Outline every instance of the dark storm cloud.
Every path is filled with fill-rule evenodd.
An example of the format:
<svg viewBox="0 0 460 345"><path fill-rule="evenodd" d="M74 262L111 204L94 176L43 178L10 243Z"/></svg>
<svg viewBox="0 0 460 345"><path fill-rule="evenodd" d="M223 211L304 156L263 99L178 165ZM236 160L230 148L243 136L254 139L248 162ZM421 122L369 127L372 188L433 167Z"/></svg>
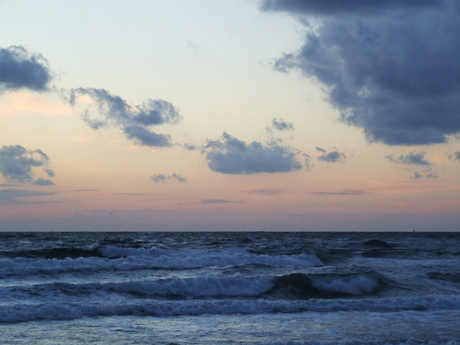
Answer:
<svg viewBox="0 0 460 345"><path fill-rule="evenodd" d="M70 91L69 101L72 106L76 106L78 98L82 96L89 96L95 104L95 106L89 105L85 106L82 116L83 120L94 130L109 126L115 126L120 128L124 133L128 139L133 140L136 144L153 147L167 147L172 146L172 141L170 135L159 134L151 130L152 126L164 124L174 124L180 121L181 118L176 108L169 102L162 100L155 100L149 99L147 102L140 105L132 105L119 96L113 95L104 89L84 88L78 88Z"/></svg>
<svg viewBox="0 0 460 345"><path fill-rule="evenodd" d="M346 159L346 154L336 151L332 151L328 152L322 148L316 147L317 151L322 153L322 155L318 156L318 160L330 163L333 163Z"/></svg>
<svg viewBox="0 0 460 345"><path fill-rule="evenodd" d="M280 131L285 131L294 130L294 128L293 123L284 121L284 120L280 118L278 119L274 118L272 121L272 127Z"/></svg>
<svg viewBox="0 0 460 345"><path fill-rule="evenodd" d="M44 167L48 165L49 157L42 151L38 149L36 150L28 150L19 145L13 145L9 146L3 146L0 150L0 173L6 178L11 181L24 182L33 180L33 175L32 168L37 167ZM54 185L50 180L51 184L48 182L42 182L46 180L38 179L33 183L39 185L46 185L43 183L48 183L48 185Z"/></svg>
<svg viewBox="0 0 460 345"><path fill-rule="evenodd" d="M443 5L446 1L442 0L356 0L272 0L263 0L260 8L265 11L283 11L296 13L317 14L333 15L347 13L377 13L382 11L394 9L424 7L434 7Z"/></svg>
<svg viewBox="0 0 460 345"><path fill-rule="evenodd" d="M168 179L174 179L181 183L184 183L188 181L180 174L179 174L174 173L169 175L163 174L156 174L151 177L151 178L154 182L159 183L163 182Z"/></svg>
<svg viewBox="0 0 460 345"><path fill-rule="evenodd" d="M211 170L226 174L253 174L265 172L268 173L289 172L301 169L302 167L301 163L297 161L295 154L295 150L289 147L283 146L278 142L273 141L264 146L258 142L253 142L248 144L224 132L221 138L215 141L209 140L203 148L203 152L207 152L206 159Z"/></svg>
<svg viewBox="0 0 460 345"><path fill-rule="evenodd" d="M0 92L17 90L22 88L26 88L35 91L44 91L48 89L48 85L52 78L52 77L48 62L41 54L31 54L23 46L11 46L5 49L0 47Z"/></svg>
<svg viewBox="0 0 460 345"><path fill-rule="evenodd" d="M56 193L48 193L35 191L25 190L20 190L8 189L6 190L0 190L0 204L31 204L46 203L50 203L47 201L33 201L21 200L25 198L34 197L48 195L53 195Z"/></svg>
<svg viewBox="0 0 460 345"><path fill-rule="evenodd" d="M382 142L389 145L415 145L447 142L449 136L460 132L460 24L460 5L453 1L292 1L263 1L262 9L288 11L300 18L307 31L304 45L295 53L284 54L274 65L275 69L285 72L295 69L299 70L307 77L316 79L324 88L330 103L341 112L341 121L363 129L369 142ZM320 26L311 21L310 14L325 13L329 16L320 17Z"/></svg>

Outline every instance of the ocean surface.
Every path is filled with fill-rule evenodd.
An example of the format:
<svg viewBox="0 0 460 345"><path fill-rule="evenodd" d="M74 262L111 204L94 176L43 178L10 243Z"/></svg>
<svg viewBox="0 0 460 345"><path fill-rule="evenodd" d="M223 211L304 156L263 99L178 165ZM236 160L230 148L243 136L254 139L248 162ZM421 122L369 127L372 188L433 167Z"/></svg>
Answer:
<svg viewBox="0 0 460 345"><path fill-rule="evenodd" d="M460 233L173 233L0 233L0 344L316 344L460 344Z"/></svg>

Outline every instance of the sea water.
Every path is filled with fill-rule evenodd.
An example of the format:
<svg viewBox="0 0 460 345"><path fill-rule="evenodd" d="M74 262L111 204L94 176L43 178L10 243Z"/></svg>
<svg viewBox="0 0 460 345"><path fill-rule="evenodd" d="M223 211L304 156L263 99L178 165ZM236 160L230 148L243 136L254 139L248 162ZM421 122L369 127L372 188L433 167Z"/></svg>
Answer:
<svg viewBox="0 0 460 345"><path fill-rule="evenodd" d="M0 233L0 344L7 344L333 344L460 344L460 233L266 233L262 232L232 233L135 233L64 233Z"/></svg>

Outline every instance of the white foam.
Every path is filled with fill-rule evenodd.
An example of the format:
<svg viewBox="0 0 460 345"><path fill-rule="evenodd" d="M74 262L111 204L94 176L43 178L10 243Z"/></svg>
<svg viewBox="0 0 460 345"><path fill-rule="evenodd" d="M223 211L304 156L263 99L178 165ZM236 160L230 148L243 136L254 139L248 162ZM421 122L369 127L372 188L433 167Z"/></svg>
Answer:
<svg viewBox="0 0 460 345"><path fill-rule="evenodd" d="M186 249L177 251L169 251L158 249L135 249L111 247L100 249L105 258L95 257L59 260L55 259L5 258L0 259L0 278L15 275L28 275L40 273L47 274L81 271L115 270L126 271L140 269L150 269L154 268L169 269L200 268L205 267L257 264L275 266L289 266L308 267L325 265L314 255L274 256L253 254L244 249L228 249L211 251L195 250Z"/></svg>
<svg viewBox="0 0 460 345"><path fill-rule="evenodd" d="M350 294L357 295L363 294L370 293L374 291L379 287L378 283L375 279L365 276L356 276L358 277L344 278L336 278L329 282L321 281L314 281L313 284L316 287L325 290L333 292Z"/></svg>
<svg viewBox="0 0 460 345"><path fill-rule="evenodd" d="M130 315L140 316L144 315L155 316L217 314L256 314L306 312L326 312L349 311L376 312L398 312L408 310L460 310L460 296L434 295L414 298L374 299L370 300L354 299L317 300L300 301L284 300L273 301L261 299L251 300L237 299L201 300L177 300L173 301L155 300L145 300L141 302L123 301L125 302L109 301L94 302L41 304L24 304L4 307L0 309L0 322L17 322L43 319L50 320L75 319L83 317Z"/></svg>

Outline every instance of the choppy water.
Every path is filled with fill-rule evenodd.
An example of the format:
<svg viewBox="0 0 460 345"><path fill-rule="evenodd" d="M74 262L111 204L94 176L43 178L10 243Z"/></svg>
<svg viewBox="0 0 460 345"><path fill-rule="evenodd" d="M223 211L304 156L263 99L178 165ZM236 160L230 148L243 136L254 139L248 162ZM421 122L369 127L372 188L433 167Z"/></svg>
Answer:
<svg viewBox="0 0 460 345"><path fill-rule="evenodd" d="M0 233L0 343L9 344L89 344L332 344L460 344L460 233Z"/></svg>

